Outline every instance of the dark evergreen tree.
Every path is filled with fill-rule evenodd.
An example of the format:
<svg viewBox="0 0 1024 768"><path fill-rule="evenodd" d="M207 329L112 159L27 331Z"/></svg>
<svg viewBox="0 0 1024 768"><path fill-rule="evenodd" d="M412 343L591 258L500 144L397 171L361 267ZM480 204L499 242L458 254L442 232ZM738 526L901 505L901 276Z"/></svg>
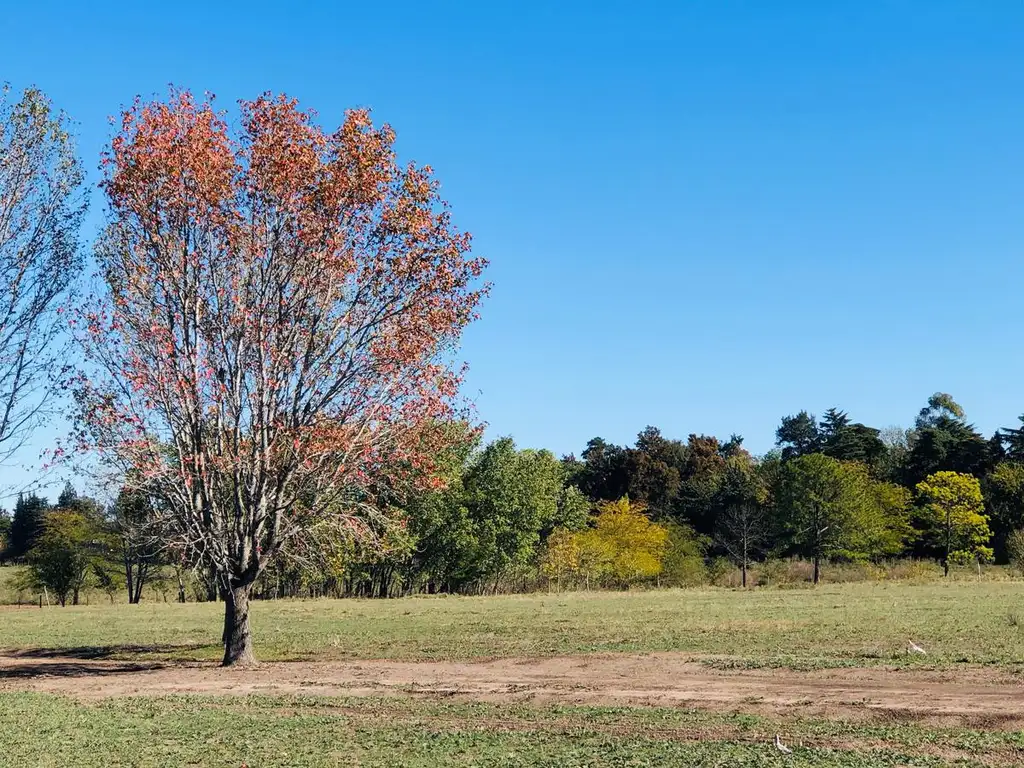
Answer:
<svg viewBox="0 0 1024 768"><path fill-rule="evenodd" d="M776 432L776 445L782 448L782 459L785 461L820 451L821 439L815 417L803 410L794 416L787 416L782 419L782 423Z"/></svg>
<svg viewBox="0 0 1024 768"><path fill-rule="evenodd" d="M22 560L41 535L43 531L45 516L49 508L48 500L33 494L19 494L11 521L10 530L4 559L15 560Z"/></svg>
<svg viewBox="0 0 1024 768"><path fill-rule="evenodd" d="M589 441L586 448L581 455L583 465L575 479L575 484L593 501L618 499L627 494L629 489L629 479L626 465L627 457L625 449L619 446L608 443L600 437L595 437Z"/></svg>

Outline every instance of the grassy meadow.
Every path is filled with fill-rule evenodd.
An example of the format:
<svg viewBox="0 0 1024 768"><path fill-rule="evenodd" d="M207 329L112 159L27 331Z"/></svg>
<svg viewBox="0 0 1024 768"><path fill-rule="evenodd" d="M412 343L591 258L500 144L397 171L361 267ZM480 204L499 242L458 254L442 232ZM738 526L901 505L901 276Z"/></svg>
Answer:
<svg viewBox="0 0 1024 768"><path fill-rule="evenodd" d="M865 768L872 766L996 766L1021 764L1024 736L1014 731L948 727L901 719L857 722L664 708L469 702L398 695L375 698L307 696L133 696L80 702L64 695L0 691L0 766L158 767L197 766L305 768L315 766L807 766ZM716 669L773 667L800 669L917 664L954 671L964 664L995 664L1014 672L1024 666L1024 583L1007 580L964 581L830 584L814 589L707 589L485 597L421 597L387 601L329 600L257 602L251 607L257 654L263 660L331 660L366 659L439 660L658 651L687 652ZM0 650L40 650L117 659L213 660L219 658L220 605L150 602L135 606L94 601L92 605L66 608L0 607ZM928 657L903 653L908 637L928 649ZM781 732L795 752L782 756L771 742Z"/></svg>
<svg viewBox="0 0 1024 768"><path fill-rule="evenodd" d="M1024 746L1024 736L1014 732L984 732L955 728L925 728L913 724L855 725L823 720L777 721L770 718L673 709L596 707L512 706L393 698L379 699L178 696L152 699L126 698L82 705L65 698L32 694L0 695L0 723L33 722L16 740L0 743L0 765L91 768L208 766L272 768L427 766L557 766L566 768L672 766L868 768L1012 765ZM772 738L782 730L794 753L782 756L773 746Z"/></svg>
<svg viewBox="0 0 1024 768"><path fill-rule="evenodd" d="M257 655L263 660L324 660L376 658L426 660L562 655L598 652L678 651L708 658L706 664L804 667L918 663L946 666L962 663L1019 665L1024 659L1024 583L1009 581L956 581L948 583L858 583L827 585L814 589L766 589L735 591L718 589L662 590L627 593L577 593L487 597L421 597L392 600L305 600L253 602L252 619ZM86 649L110 657L154 656L185 660L218 658L222 605L205 603L149 603L135 606L100 604L64 608L12 607L0 610L0 649ZM904 653L908 637L928 649L928 657L907 658Z"/></svg>

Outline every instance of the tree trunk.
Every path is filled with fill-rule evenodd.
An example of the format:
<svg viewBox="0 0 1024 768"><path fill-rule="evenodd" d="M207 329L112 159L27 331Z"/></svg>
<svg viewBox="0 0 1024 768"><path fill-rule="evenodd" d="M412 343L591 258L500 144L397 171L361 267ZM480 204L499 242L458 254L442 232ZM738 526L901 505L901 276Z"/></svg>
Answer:
<svg viewBox="0 0 1024 768"><path fill-rule="evenodd" d="M743 552L742 553L741 582L742 588L746 589L747 585L748 552L748 544L746 535L744 535L742 543Z"/></svg>
<svg viewBox="0 0 1024 768"><path fill-rule="evenodd" d="M948 577L949 573L949 565L951 545L952 530L951 517L951 513L947 511L946 520L945 555L944 560L944 577Z"/></svg>
<svg viewBox="0 0 1024 768"><path fill-rule="evenodd" d="M820 569L820 557L816 552L815 554L813 564L813 584L816 585L819 583Z"/></svg>
<svg viewBox="0 0 1024 768"><path fill-rule="evenodd" d="M124 555L124 561L126 580L126 586L130 604L136 603L132 564L128 555Z"/></svg>
<svg viewBox="0 0 1024 768"><path fill-rule="evenodd" d="M225 617L223 639L225 650L222 666L245 665L252 665L257 662L253 653L249 621L249 601L251 585L245 585L225 590Z"/></svg>
<svg viewBox="0 0 1024 768"><path fill-rule="evenodd" d="M218 598L219 582L217 575L214 569L211 568L207 574L206 582L207 602L216 602Z"/></svg>

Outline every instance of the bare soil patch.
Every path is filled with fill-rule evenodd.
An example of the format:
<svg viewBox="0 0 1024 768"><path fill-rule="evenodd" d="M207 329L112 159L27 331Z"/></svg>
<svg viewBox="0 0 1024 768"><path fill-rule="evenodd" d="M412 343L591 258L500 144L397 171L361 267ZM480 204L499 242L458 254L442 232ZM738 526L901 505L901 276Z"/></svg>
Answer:
<svg viewBox="0 0 1024 768"><path fill-rule="evenodd" d="M114 661L100 658L15 653L0 656L0 689L61 693L84 699L179 694L242 695L246 694L348 696L414 695L507 703L532 701L546 703L683 707L784 716L811 716L880 723L915 722L932 725L957 725L988 730L1024 728L1024 684L1005 671L990 667L969 667L937 671L883 668L835 669L804 672L784 669L716 671L682 654L609 654L545 658L513 658L466 662L407 662L387 661L266 663L251 669L224 669L212 664Z"/></svg>

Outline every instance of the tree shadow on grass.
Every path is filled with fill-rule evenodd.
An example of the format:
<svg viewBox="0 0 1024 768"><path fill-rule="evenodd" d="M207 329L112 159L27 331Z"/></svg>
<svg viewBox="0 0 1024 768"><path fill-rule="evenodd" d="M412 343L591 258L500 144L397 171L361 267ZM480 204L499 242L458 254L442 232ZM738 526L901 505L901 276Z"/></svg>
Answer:
<svg viewBox="0 0 1024 768"><path fill-rule="evenodd" d="M23 649L0 652L0 657L7 657L7 664L0 662L0 680L42 677L94 677L136 673L171 668L183 664L180 655L215 647L198 644L152 644L148 645L119 644L113 645Z"/></svg>
<svg viewBox="0 0 1024 768"><path fill-rule="evenodd" d="M201 644L114 644L105 645L51 648L35 648L12 650L0 653L10 658L45 659L106 660L129 660L136 657L156 656L173 657L185 653L220 647Z"/></svg>
<svg viewBox="0 0 1024 768"><path fill-rule="evenodd" d="M78 678L109 676L121 674L136 674L142 672L159 670L168 667L166 663L150 662L109 663L95 664L66 662L33 663L0 666L0 680L43 678L47 677Z"/></svg>

